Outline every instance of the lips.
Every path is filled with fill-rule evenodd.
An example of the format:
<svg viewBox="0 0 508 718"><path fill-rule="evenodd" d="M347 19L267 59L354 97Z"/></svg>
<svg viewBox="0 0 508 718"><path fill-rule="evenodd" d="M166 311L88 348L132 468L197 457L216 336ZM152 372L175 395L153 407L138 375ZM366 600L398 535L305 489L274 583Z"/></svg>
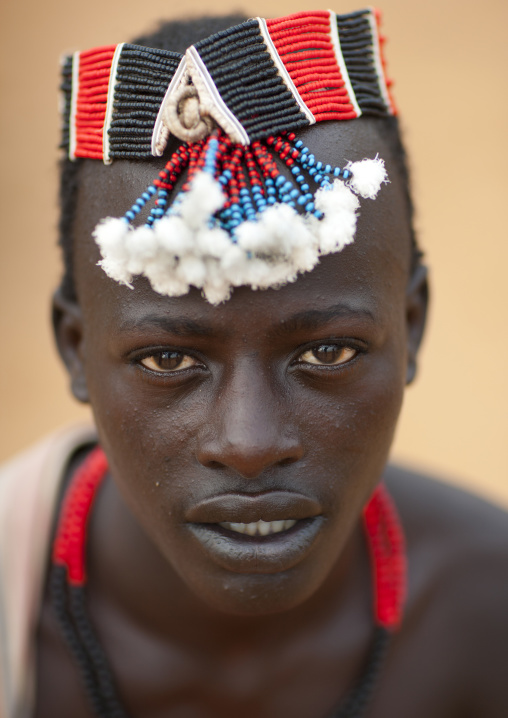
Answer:
<svg viewBox="0 0 508 718"><path fill-rule="evenodd" d="M205 499L189 509L186 513L185 518L189 523L222 523L226 522L250 524L261 520L265 522L308 519L322 514L322 507L314 500L299 493L286 491L271 491L258 494L221 494Z"/></svg>
<svg viewBox="0 0 508 718"><path fill-rule="evenodd" d="M185 516L188 528L211 559L225 569L237 573L275 573L289 569L304 558L311 549L323 523L322 508L317 502L302 494L286 491L272 491L259 494L222 494L205 499L189 509Z"/></svg>

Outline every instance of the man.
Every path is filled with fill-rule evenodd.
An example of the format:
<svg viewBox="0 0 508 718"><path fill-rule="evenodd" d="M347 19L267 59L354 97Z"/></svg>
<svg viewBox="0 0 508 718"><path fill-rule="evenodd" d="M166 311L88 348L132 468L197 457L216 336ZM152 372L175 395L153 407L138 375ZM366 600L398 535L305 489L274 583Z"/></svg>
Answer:
<svg viewBox="0 0 508 718"><path fill-rule="evenodd" d="M90 159L74 166L75 195L64 186L67 274L54 299L55 334L76 398L92 405L103 458L80 441L69 460L62 490L67 499L57 509L52 569L48 569L37 638L36 717L89 717L93 715L299 717L361 715L383 718L500 717L508 715L508 694L504 678L508 662L508 526L504 513L456 490L386 466L405 386L413 380L427 307L427 278L413 241L407 179L393 120L366 115L351 121L326 122L299 130L297 136L315 156L338 168L378 155L384 159L389 180L374 200L362 198L355 239L287 282L259 290L245 283L231 287L228 301L213 303L202 296L208 277L176 296L155 292L150 275L132 277L132 289L106 275L108 255L95 230L105 216L120 217L163 167L179 143L172 141L163 160L117 161L109 167ZM377 649L372 581L398 615L389 624L391 640ZM365 507L384 506L387 522L369 545L377 562L373 577L361 517ZM219 29L212 21L176 43L169 28L160 33L170 48L179 51ZM66 553L76 531L82 532L87 564L74 570ZM374 505L371 498L383 476L406 538L404 543L389 500ZM88 473L80 495L70 491L85 466ZM408 596L402 611L403 583L406 559L408 568ZM142 43L155 48L160 38L150 37ZM378 579L388 565L387 583ZM224 19L225 28L240 21Z"/></svg>

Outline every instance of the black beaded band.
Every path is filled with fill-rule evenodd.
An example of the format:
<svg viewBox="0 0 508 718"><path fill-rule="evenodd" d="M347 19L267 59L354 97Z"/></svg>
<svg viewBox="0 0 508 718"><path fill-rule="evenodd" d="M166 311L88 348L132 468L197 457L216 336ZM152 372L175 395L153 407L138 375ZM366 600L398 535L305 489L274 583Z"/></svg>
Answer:
<svg viewBox="0 0 508 718"><path fill-rule="evenodd" d="M284 82L268 51L260 30L258 20L251 20L205 39L194 46L200 55L223 100L240 122L247 132L251 141L286 131L303 128L310 124L309 120L302 111L294 97Z"/></svg>
<svg viewBox="0 0 508 718"><path fill-rule="evenodd" d="M129 44L125 44L122 49L118 65L114 90L113 116L109 129L110 159L142 159L151 156L151 144L154 125L167 88L181 60L181 54Z"/></svg>
<svg viewBox="0 0 508 718"><path fill-rule="evenodd" d="M71 115L72 81L73 56L67 56L63 58L61 70L61 81L60 88L62 100L62 106L61 110L63 121L61 131L61 141L59 147L69 153L70 133L69 119Z"/></svg>
<svg viewBox="0 0 508 718"><path fill-rule="evenodd" d="M367 659L366 663L360 678L352 688L347 698L342 704L337 712L332 714L329 718L359 718L364 715L369 705L390 643L391 635L387 629L378 626L375 630L374 636Z"/></svg>
<svg viewBox="0 0 508 718"><path fill-rule="evenodd" d="M51 570L51 597L61 633L77 665L90 706L97 718L129 718L120 702L109 665L100 643L91 625L86 608L86 597L84 587L68 586L66 568L62 566L53 566Z"/></svg>
<svg viewBox="0 0 508 718"><path fill-rule="evenodd" d="M376 39L373 35L372 14L370 10L354 12L349 15L337 16L338 31L342 53L347 67L349 78L362 113L374 115L386 115L390 108L385 99L386 89L380 84L384 82L384 78L380 77L380 69L376 63L381 61L375 56Z"/></svg>

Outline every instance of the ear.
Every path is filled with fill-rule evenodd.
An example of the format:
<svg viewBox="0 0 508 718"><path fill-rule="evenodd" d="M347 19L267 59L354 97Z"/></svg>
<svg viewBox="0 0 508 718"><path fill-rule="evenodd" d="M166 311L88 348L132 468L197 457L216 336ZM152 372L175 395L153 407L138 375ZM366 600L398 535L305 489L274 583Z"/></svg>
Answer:
<svg viewBox="0 0 508 718"><path fill-rule="evenodd" d="M77 302L64 298L59 288L53 296L52 309L52 319L55 338L58 350L70 376L71 390L75 398L80 402L87 403L89 399L84 367L84 343L83 320L81 310Z"/></svg>
<svg viewBox="0 0 508 718"><path fill-rule="evenodd" d="M406 299L407 352L407 365L406 384L410 384L415 378L417 367L417 355L423 337L426 321L429 300L428 277L427 267L423 265L418 265L412 275L408 285Z"/></svg>

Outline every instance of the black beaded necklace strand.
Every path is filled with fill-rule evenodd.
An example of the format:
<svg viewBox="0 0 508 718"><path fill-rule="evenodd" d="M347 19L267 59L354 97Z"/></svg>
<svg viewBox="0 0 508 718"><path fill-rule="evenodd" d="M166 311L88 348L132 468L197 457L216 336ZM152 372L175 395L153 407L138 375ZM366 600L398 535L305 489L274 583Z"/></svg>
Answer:
<svg viewBox="0 0 508 718"><path fill-rule="evenodd" d="M54 543L50 581L52 601L62 635L76 662L90 706L97 718L128 718L128 714L122 705L108 661L91 623L86 606L86 574L85 561L87 524L97 491L108 470L107 460L101 448L97 447L87 457L74 474L65 495L60 514L58 528ZM384 486L380 484L364 510L364 526L372 560L372 571L375 590L375 631L366 662L361 675L337 710L331 713L329 718L361 718L365 716L392 634L400 623L405 595L406 564L403 532L394 506Z"/></svg>

